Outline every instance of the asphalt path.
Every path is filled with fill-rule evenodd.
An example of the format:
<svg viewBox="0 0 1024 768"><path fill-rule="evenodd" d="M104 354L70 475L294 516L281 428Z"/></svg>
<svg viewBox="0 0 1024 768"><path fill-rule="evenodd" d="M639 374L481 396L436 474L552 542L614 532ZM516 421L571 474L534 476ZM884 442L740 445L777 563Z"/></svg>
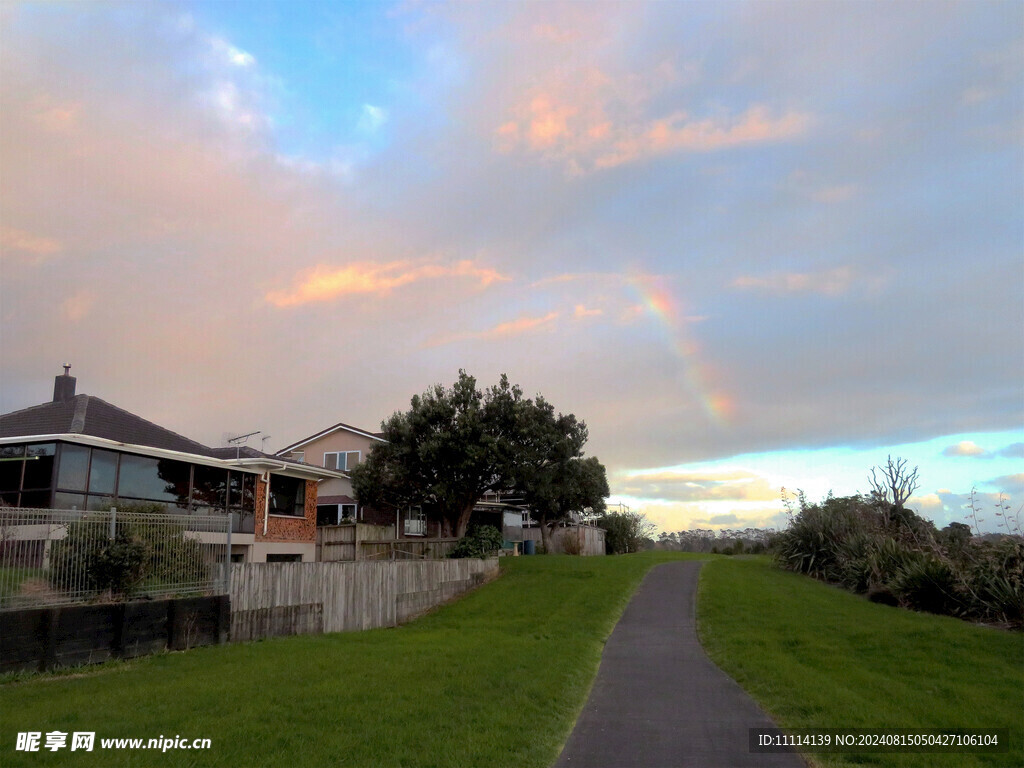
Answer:
<svg viewBox="0 0 1024 768"><path fill-rule="evenodd" d="M648 572L607 642L592 692L556 764L556 768L805 768L806 764L796 753L753 753L749 751L749 728L776 726L740 686L710 661L697 639L695 620L696 590L701 561L682 561L656 566Z"/></svg>

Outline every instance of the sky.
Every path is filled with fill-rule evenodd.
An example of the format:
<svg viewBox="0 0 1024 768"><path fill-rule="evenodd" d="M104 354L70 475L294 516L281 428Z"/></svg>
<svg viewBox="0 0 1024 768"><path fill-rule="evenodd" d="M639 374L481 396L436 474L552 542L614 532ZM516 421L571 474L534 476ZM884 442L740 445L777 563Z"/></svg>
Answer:
<svg viewBox="0 0 1024 768"><path fill-rule="evenodd" d="M0 413L46 402L63 363L72 363L79 392L94 395L209 445L259 429L249 445L273 451L341 421L371 430L434 383L451 384L463 368L487 387L502 375L587 422L587 452L606 464L614 502L645 513L661 530L782 526L781 488L818 497L869 491L869 470L898 455L919 468L920 486L910 505L940 525L964 520L972 488L981 530L997 530L999 504L1021 510L1024 495L1024 5L1012 2L929 2L29 3L0 4Z"/></svg>

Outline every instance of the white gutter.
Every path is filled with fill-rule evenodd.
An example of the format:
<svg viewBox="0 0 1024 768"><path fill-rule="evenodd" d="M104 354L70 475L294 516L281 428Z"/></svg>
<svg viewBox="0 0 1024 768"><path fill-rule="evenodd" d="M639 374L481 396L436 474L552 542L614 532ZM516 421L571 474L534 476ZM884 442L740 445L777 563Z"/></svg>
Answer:
<svg viewBox="0 0 1024 768"><path fill-rule="evenodd" d="M61 433L57 434L19 436L0 438L0 445L11 444L61 441L105 449L123 451L155 458L164 458L184 461L207 466L222 468L234 468L266 471L270 467L287 475L311 479L348 478L346 473L310 465L303 465L262 458L226 459L129 443L77 433Z"/></svg>

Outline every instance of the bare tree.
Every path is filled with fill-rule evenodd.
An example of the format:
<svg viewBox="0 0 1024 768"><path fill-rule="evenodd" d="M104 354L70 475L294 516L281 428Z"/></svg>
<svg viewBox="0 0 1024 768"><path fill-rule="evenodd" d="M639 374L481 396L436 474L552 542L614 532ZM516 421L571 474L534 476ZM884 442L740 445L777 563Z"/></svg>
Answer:
<svg viewBox="0 0 1024 768"><path fill-rule="evenodd" d="M912 471L908 471L907 460L897 457L895 461L890 455L885 466L872 468L869 481L872 488L872 494L881 501L885 502L896 510L903 509L905 503L919 486L918 479L919 468L915 466Z"/></svg>

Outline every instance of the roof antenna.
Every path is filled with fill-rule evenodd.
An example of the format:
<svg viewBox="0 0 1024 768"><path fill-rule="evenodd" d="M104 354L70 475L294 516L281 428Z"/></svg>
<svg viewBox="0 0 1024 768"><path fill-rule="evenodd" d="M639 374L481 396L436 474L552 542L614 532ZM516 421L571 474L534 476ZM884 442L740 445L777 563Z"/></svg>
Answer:
<svg viewBox="0 0 1024 768"><path fill-rule="evenodd" d="M240 458L240 446L250 437L254 435L260 434L261 431L257 430L257 431L252 432L229 439L225 442L236 444L236 460Z"/></svg>

